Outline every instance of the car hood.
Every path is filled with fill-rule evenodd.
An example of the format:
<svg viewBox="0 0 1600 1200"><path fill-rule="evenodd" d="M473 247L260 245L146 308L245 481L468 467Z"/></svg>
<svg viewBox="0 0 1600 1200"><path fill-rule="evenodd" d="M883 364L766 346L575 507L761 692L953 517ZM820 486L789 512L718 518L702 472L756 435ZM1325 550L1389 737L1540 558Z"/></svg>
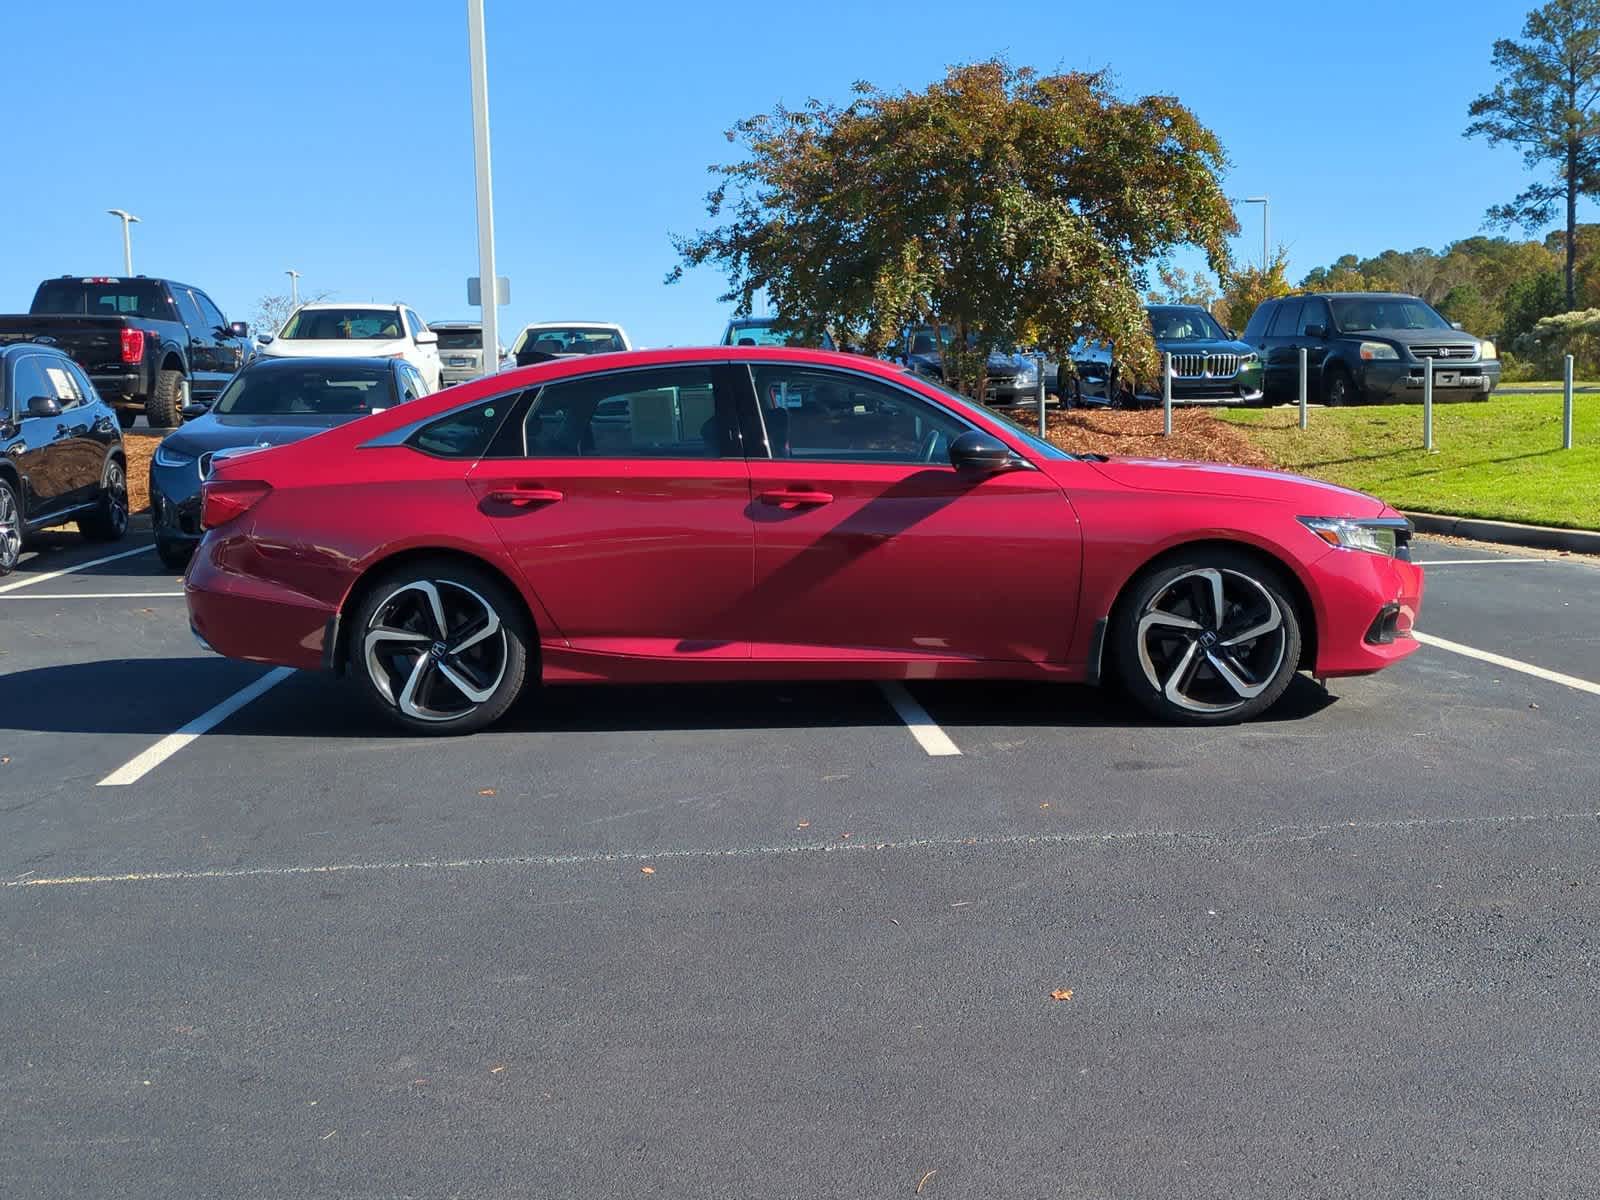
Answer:
<svg viewBox="0 0 1600 1200"><path fill-rule="evenodd" d="M1254 352L1254 347L1240 341L1227 339L1164 339L1156 338L1155 343L1158 350L1175 354L1229 354L1244 355Z"/></svg>
<svg viewBox="0 0 1600 1200"><path fill-rule="evenodd" d="M225 449L277 446L295 442L355 420L367 414L272 414L228 415L212 413L188 422L165 439L162 445L170 451L193 456Z"/></svg>
<svg viewBox="0 0 1600 1200"><path fill-rule="evenodd" d="M1025 367L1030 367L1034 364L1031 356L1020 354L1008 354L1000 352L993 352L987 358L987 372L992 375L999 373L1013 373ZM912 364L938 367L941 362L940 356L935 354L913 354L907 357Z"/></svg>
<svg viewBox="0 0 1600 1200"><path fill-rule="evenodd" d="M1378 516L1388 508L1382 501L1359 491L1280 471L1193 461L1114 458L1091 464L1102 475L1120 486L1145 491L1231 497L1295 506L1297 515L1366 518Z"/></svg>
<svg viewBox="0 0 1600 1200"><path fill-rule="evenodd" d="M404 338L384 340L334 339L298 339L286 340L279 338L260 347L260 356L285 358L302 357L384 357L402 355L409 351L410 345Z"/></svg>

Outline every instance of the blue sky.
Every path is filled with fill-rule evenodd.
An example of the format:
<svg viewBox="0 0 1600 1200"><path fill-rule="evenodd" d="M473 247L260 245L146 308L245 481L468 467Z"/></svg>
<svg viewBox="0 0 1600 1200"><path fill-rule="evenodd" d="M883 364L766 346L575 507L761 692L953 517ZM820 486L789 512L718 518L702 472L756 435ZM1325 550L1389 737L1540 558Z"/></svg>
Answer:
<svg viewBox="0 0 1600 1200"><path fill-rule="evenodd" d="M726 318L721 277L703 268L669 288L661 280L675 262L668 237L703 223L706 165L729 155L722 133L736 118L812 96L842 100L856 78L895 88L925 85L949 64L999 53L1042 70L1112 67L1124 94L1173 93L1218 133L1230 157L1229 194L1271 193L1273 239L1289 246L1293 278L1341 253L1437 246L1480 230L1484 211L1526 183L1518 155L1462 139L1469 99L1488 88L1491 41L1520 32L1523 0L1415 0L1374 8L1329 8L1321 21L1306 4L1086 3L1051 0L773 4L547 3L486 0L499 266L514 282L504 324L572 317L617 319L644 345L712 341ZM303 271L302 287L345 299L407 300L429 320L468 316L464 278L477 270L464 2L457 0L390 0L380 5L284 0L266 7L169 0L134 7L121 0L8 4L0 101L12 119L0 260L0 312L24 309L44 275L121 271L120 231L108 207L135 212L135 269L202 285L231 318L247 319L259 295L287 289L286 267ZM1259 206L1241 208L1240 253L1260 256Z"/></svg>

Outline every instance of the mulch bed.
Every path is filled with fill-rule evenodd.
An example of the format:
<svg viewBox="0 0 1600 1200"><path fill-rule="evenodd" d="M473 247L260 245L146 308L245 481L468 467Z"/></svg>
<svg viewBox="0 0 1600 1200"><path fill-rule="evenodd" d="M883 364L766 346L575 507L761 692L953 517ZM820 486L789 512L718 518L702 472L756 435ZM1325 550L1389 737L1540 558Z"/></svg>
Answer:
<svg viewBox="0 0 1600 1200"><path fill-rule="evenodd" d="M150 462L156 447L164 435L141 431L124 431L123 436L124 451L127 462L127 476L130 510L135 513L144 511L149 505L148 482Z"/></svg>
<svg viewBox="0 0 1600 1200"><path fill-rule="evenodd" d="M1078 409L1047 413L1047 429L1050 440L1070 452L1136 457L1216 461L1249 466L1268 467L1275 465L1237 429L1203 409L1186 408L1175 410L1173 435L1169 438L1162 435L1163 417L1161 410L1128 410ZM1018 415L1030 429L1035 425Z"/></svg>

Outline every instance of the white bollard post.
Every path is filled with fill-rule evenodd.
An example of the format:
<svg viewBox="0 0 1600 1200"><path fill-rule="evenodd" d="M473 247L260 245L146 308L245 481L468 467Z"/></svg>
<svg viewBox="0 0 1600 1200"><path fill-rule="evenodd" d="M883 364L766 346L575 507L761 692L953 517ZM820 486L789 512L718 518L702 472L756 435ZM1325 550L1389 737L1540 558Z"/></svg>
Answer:
<svg viewBox="0 0 1600 1200"><path fill-rule="evenodd" d="M1162 367L1163 377L1162 392L1164 415L1164 429L1163 436L1172 437L1173 422L1172 411L1172 356L1170 352L1162 352Z"/></svg>
<svg viewBox="0 0 1600 1200"><path fill-rule="evenodd" d="M1303 431L1308 429L1308 349L1302 346L1298 352L1298 390L1299 428Z"/></svg>
<svg viewBox="0 0 1600 1200"><path fill-rule="evenodd" d="M1573 379L1574 373L1574 357L1569 354L1564 357L1563 416L1563 449L1570 450L1573 445L1574 389Z"/></svg>
<svg viewBox="0 0 1600 1200"><path fill-rule="evenodd" d="M1423 404L1424 412L1424 442L1423 449L1427 452L1432 452L1434 448L1433 425L1434 360L1431 356L1423 359L1425 372Z"/></svg>
<svg viewBox="0 0 1600 1200"><path fill-rule="evenodd" d="M1046 409L1047 397L1047 390L1044 375L1044 355L1040 353L1035 355L1037 383L1038 431L1040 437L1045 438L1047 431Z"/></svg>

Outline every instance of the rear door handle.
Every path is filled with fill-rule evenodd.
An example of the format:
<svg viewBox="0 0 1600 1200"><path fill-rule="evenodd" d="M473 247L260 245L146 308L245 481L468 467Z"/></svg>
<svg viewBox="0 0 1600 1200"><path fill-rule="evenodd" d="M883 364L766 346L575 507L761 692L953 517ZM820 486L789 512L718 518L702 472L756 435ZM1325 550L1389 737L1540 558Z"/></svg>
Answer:
<svg viewBox="0 0 1600 1200"><path fill-rule="evenodd" d="M537 505L559 502L564 498L564 493L555 489L531 487L511 487L494 490L488 493L487 499L493 502L507 504L514 507L525 508Z"/></svg>
<svg viewBox="0 0 1600 1200"><path fill-rule="evenodd" d="M763 503L778 506L789 504L808 506L821 506L832 502L834 498L832 494L824 491L798 490L776 490L759 493L758 499Z"/></svg>

